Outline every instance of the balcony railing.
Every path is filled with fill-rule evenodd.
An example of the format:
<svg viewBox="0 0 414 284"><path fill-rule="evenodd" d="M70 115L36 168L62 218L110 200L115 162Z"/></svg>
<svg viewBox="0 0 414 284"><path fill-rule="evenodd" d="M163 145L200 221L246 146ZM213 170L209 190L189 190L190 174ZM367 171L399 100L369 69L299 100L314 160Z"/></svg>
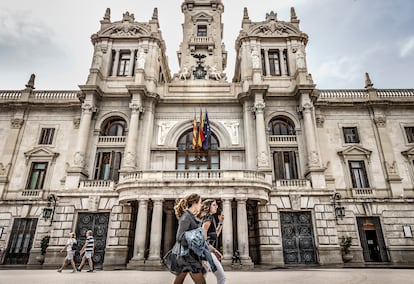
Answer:
<svg viewBox="0 0 414 284"><path fill-rule="evenodd" d="M19 197L25 199L41 199L43 191L38 189L34 190L30 189L26 189L19 192Z"/></svg>
<svg viewBox="0 0 414 284"><path fill-rule="evenodd" d="M292 190L305 189L303 190L311 189L311 184L309 180L305 179L290 179L288 180L276 180L275 185L276 190Z"/></svg>
<svg viewBox="0 0 414 284"><path fill-rule="evenodd" d="M80 182L80 184L79 189L82 190L114 190L114 185L115 185L114 181L110 180L84 180Z"/></svg>
<svg viewBox="0 0 414 284"><path fill-rule="evenodd" d="M121 182L148 181L154 180L162 182L167 181L171 182L174 181L202 181L206 180L233 181L258 181L265 182L265 174L263 173L252 171L235 171L213 170L207 170L203 171L167 171L159 172L153 171L137 172L125 174L121 177Z"/></svg>
<svg viewBox="0 0 414 284"><path fill-rule="evenodd" d="M364 197L375 197L375 193L374 189L370 188L352 188L352 193L353 197L357 198Z"/></svg>
<svg viewBox="0 0 414 284"><path fill-rule="evenodd" d="M125 146L126 140L126 136L99 136L98 141L98 146Z"/></svg>
<svg viewBox="0 0 414 284"><path fill-rule="evenodd" d="M21 98L22 92L20 91L16 91L0 90L0 99L3 100L19 100Z"/></svg>
<svg viewBox="0 0 414 284"><path fill-rule="evenodd" d="M190 44L198 45L205 44L213 44L214 42L212 38L210 37L192 37L190 40Z"/></svg>
<svg viewBox="0 0 414 284"><path fill-rule="evenodd" d="M274 146L287 145L296 145L297 143L297 139L296 135L269 135L269 144Z"/></svg>

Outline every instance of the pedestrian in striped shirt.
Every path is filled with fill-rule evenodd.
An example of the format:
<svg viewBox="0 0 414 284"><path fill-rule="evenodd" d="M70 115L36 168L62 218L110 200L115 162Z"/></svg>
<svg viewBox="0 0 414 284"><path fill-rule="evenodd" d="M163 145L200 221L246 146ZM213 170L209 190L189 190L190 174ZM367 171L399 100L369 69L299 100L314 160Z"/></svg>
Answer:
<svg viewBox="0 0 414 284"><path fill-rule="evenodd" d="M88 259L89 269L87 272L93 272L93 263L92 259L94 252L94 239L92 235L92 231L88 230L86 233L86 241L82 248L80 252L80 255L84 254L80 265L77 269L80 273L86 261Z"/></svg>

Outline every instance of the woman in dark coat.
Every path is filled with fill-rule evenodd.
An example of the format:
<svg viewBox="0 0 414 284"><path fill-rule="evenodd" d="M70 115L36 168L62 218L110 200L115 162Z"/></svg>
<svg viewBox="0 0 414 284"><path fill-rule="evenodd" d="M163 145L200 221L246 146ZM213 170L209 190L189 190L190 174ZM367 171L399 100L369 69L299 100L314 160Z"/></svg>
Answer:
<svg viewBox="0 0 414 284"><path fill-rule="evenodd" d="M200 212L202 204L201 203L201 197L197 194L192 194L177 201L174 207L175 213L178 219L178 227L176 237L176 243L171 251L164 257L164 261L169 264L169 271L176 275L173 284L182 284L188 273L189 273L195 284L205 284L206 282L203 274L207 272L202 265L200 257L195 254L191 249L188 254L181 256L180 253L182 247L187 248L188 245L184 237L185 232L199 228L202 222L195 216Z"/></svg>

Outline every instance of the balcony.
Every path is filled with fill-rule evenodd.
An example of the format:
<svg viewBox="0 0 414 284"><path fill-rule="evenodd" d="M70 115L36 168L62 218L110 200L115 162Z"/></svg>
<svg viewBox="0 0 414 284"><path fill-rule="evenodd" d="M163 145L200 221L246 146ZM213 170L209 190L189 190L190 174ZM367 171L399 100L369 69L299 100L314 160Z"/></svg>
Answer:
<svg viewBox="0 0 414 284"><path fill-rule="evenodd" d="M267 202L268 198L268 194L271 189L271 184L266 181L266 177L264 173L253 171L213 170L193 171L176 171L148 171L128 173L124 173L121 177L116 189L119 193L119 199L122 201L136 200L138 198L161 198L166 199L170 198L175 199L180 196L184 196L190 193L198 193L204 198L210 197L221 198L248 198Z"/></svg>
<svg viewBox="0 0 414 284"><path fill-rule="evenodd" d="M269 135L269 145L272 146L297 146L297 139L296 135Z"/></svg>
<svg viewBox="0 0 414 284"><path fill-rule="evenodd" d="M126 136L99 136L98 141L98 147L124 147L126 143Z"/></svg>
<svg viewBox="0 0 414 284"><path fill-rule="evenodd" d="M288 180L276 180L274 188L275 188L275 190L283 191L284 190L309 190L311 189L311 185L310 180L304 179L292 179Z"/></svg>
<svg viewBox="0 0 414 284"><path fill-rule="evenodd" d="M370 188L352 188L352 196L355 198L373 198L375 197L375 193L374 189Z"/></svg>
<svg viewBox="0 0 414 284"><path fill-rule="evenodd" d="M199 37L195 36L190 38L189 45L191 51L195 51L197 48L198 47L207 47L210 53L214 48L215 44L212 37Z"/></svg>
<svg viewBox="0 0 414 284"><path fill-rule="evenodd" d="M100 190L113 191L115 187L115 182L111 180L81 180L80 183L79 190L96 190L94 191Z"/></svg>
<svg viewBox="0 0 414 284"><path fill-rule="evenodd" d="M35 200L42 199L43 191L43 190L36 189L34 190L30 189L26 189L21 191L18 193L18 199L33 200Z"/></svg>

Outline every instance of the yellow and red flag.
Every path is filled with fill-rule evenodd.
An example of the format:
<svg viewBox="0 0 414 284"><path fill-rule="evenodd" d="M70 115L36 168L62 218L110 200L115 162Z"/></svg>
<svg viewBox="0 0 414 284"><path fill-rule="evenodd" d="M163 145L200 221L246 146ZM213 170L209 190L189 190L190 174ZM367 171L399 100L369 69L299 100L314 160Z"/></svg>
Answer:
<svg viewBox="0 0 414 284"><path fill-rule="evenodd" d="M202 114L202 110L200 110L200 121L198 134L197 145L197 149L200 150L202 149L204 140L205 139L204 134L204 123Z"/></svg>
<svg viewBox="0 0 414 284"><path fill-rule="evenodd" d="M197 126L196 115L194 115L193 130L192 148L194 150L196 148L197 140Z"/></svg>

